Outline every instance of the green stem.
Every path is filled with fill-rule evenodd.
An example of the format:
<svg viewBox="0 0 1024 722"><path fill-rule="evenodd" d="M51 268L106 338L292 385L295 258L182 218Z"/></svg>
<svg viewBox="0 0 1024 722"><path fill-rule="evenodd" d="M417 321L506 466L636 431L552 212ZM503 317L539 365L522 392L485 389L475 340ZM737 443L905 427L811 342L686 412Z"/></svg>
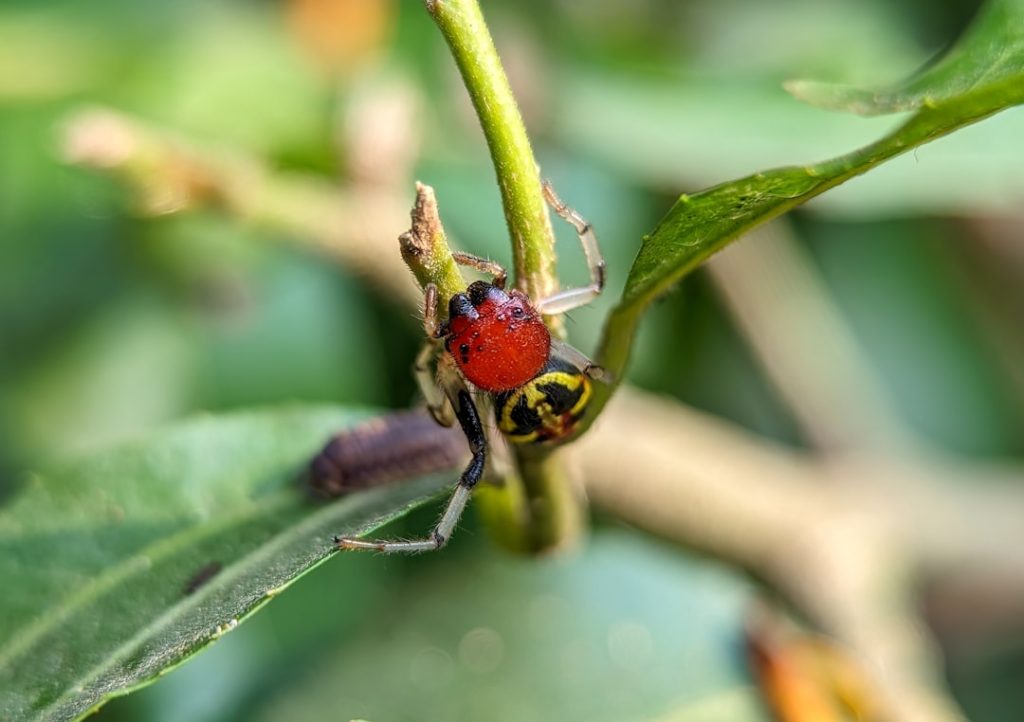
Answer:
<svg viewBox="0 0 1024 722"><path fill-rule="evenodd" d="M555 268L554 238L547 209L543 197L539 172L524 125L507 78L476 0L427 0L426 7L435 20L450 48L480 120L495 168L507 223L510 232L517 285L532 298L541 298L554 292L558 286Z"/></svg>
<svg viewBox="0 0 1024 722"><path fill-rule="evenodd" d="M540 453L525 453L517 454L519 469L528 505L528 524L526 530L526 546L528 551L536 553L559 549L570 545L582 535L585 527L584 505L581 495L575 490L563 464L560 459L549 452L544 451Z"/></svg>
<svg viewBox="0 0 1024 722"><path fill-rule="evenodd" d="M426 6L447 41L479 118L495 168L512 245L516 285L534 299L550 295L558 289L553 235L538 168L523 122L477 0L426 0ZM492 494L481 500L495 538L511 548L537 553L563 545L579 534L583 518L581 500L570 492L564 469L549 449L513 449L520 475L510 475L496 500ZM545 319L555 335L563 334L559 317Z"/></svg>

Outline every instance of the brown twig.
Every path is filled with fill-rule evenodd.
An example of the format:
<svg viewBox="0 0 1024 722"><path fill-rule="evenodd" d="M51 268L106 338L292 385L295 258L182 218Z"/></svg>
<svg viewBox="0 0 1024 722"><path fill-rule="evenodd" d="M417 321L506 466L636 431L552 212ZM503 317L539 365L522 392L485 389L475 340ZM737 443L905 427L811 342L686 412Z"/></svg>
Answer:
<svg viewBox="0 0 1024 722"><path fill-rule="evenodd" d="M793 239L785 218L759 228L708 261L705 267L732 316L766 374L792 412L807 439L822 451L835 453L868 449L898 451L923 448L923 442L910 430L897 413L819 277Z"/></svg>
<svg viewBox="0 0 1024 722"><path fill-rule="evenodd" d="M414 308L420 297L393 245L408 212L408 200L404 193L389 188L335 185L315 177L271 171L261 160L245 154L203 144L151 126L122 113L102 108L93 108L74 113L64 125L62 136L62 153L66 162L98 169L118 177L135 192L140 212L147 215L160 215L202 207L221 208L228 216L283 237L288 242L321 254L368 279L386 295Z"/></svg>
<svg viewBox="0 0 1024 722"><path fill-rule="evenodd" d="M416 198L411 213L411 228L398 237L401 258L414 275L420 288L424 288L433 283L438 289L438 308L444 309L453 295L464 290L465 284L451 251L441 219L433 187L416 182Z"/></svg>

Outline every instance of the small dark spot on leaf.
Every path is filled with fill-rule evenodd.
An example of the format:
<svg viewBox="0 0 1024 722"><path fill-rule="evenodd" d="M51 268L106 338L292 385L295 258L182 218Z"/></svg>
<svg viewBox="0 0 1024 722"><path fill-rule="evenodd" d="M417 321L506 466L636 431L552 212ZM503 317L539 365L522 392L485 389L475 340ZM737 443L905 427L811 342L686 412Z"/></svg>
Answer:
<svg viewBox="0 0 1024 722"><path fill-rule="evenodd" d="M212 561L199 569L187 582L183 588L183 594L187 596L192 594L208 582L223 569L223 565L218 561Z"/></svg>

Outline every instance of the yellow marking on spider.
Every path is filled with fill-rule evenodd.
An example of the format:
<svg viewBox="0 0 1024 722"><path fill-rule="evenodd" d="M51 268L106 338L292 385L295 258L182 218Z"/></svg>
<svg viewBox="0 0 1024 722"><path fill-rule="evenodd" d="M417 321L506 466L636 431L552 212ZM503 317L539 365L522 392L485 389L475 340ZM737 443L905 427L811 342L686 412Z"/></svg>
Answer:
<svg viewBox="0 0 1024 722"><path fill-rule="evenodd" d="M537 377L512 393L506 400L502 407L499 428L514 443L529 443L535 441L541 434L536 430L525 433L516 433L520 427L512 417L512 412L525 397L525 406L538 415L543 429L550 434L559 435L565 428L564 416L554 414L547 393L539 387L547 385L561 386L573 392L580 391L580 397L568 413L574 417L580 414L590 399L592 389L589 381L584 374L553 371Z"/></svg>
<svg viewBox="0 0 1024 722"><path fill-rule="evenodd" d="M589 401L592 393L592 385L589 379L585 375L581 374L576 379L583 385L583 389L580 398L570 411L572 416L577 416L582 413Z"/></svg>
<svg viewBox="0 0 1024 722"><path fill-rule="evenodd" d="M531 443L537 440L539 436L539 432L533 431L526 434L522 434L508 433L506 434L511 441L515 443Z"/></svg>

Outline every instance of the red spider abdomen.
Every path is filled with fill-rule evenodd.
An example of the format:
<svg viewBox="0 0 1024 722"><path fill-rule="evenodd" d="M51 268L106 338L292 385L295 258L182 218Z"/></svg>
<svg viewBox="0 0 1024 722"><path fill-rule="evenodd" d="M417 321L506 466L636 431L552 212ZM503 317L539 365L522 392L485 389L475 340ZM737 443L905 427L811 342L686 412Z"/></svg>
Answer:
<svg viewBox="0 0 1024 722"><path fill-rule="evenodd" d="M551 344L550 333L538 314L521 295L514 292L502 304L488 299L476 307L478 316L472 319L461 317L452 320L445 345L466 379L482 390L495 393L517 388L535 377L543 368L549 357Z"/></svg>

